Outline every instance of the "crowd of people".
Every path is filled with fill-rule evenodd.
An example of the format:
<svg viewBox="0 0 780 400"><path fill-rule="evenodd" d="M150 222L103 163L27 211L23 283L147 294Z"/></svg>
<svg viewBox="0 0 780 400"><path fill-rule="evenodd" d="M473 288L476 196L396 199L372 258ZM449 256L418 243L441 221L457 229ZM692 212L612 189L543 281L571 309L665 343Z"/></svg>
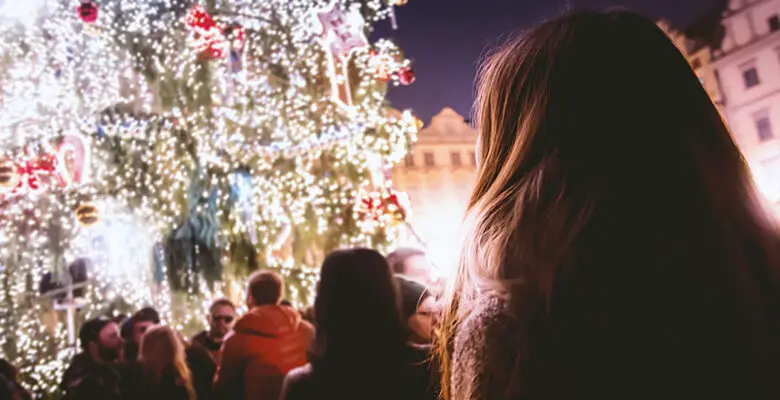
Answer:
<svg viewBox="0 0 780 400"><path fill-rule="evenodd" d="M75 358L61 386L69 398L222 399L422 399L469 400L776 399L780 398L780 245L777 228L754 187L748 167L719 112L678 49L652 21L629 12L574 12L528 31L488 58L482 70L476 108L480 134L476 147L478 174L465 221L466 234L458 267L441 292L410 276L422 271L413 260L422 254L401 251L386 258L370 249L340 250L328 256L322 266L313 312L299 313L283 303L282 278L271 272L259 272L248 281L247 313L239 318L232 303L218 300L211 309L209 330L188 341L160 322L154 310L141 310L121 327L107 317L86 322L80 336L83 352ZM4 382L18 386L13 370L3 367Z"/></svg>
<svg viewBox="0 0 780 400"><path fill-rule="evenodd" d="M238 317L235 304L227 299L216 299L209 309L207 329L188 340L170 326L161 325L159 313L151 308L143 308L127 319L101 316L85 322L78 331L81 352L74 357L60 384L65 400L131 400L278 399L359 398L381 386L392 376L395 383L382 389L386 398L437 399L439 391L437 369L433 367L431 345L436 306L431 290L413 278L429 281L426 270L414 269L426 257L420 250L400 249L386 257L370 249L353 249L332 253L323 263L313 310L296 310L284 298L284 279L273 271L260 271L250 277L247 284L246 313ZM13 372L8 383L16 385L14 393L24 393Z"/></svg>

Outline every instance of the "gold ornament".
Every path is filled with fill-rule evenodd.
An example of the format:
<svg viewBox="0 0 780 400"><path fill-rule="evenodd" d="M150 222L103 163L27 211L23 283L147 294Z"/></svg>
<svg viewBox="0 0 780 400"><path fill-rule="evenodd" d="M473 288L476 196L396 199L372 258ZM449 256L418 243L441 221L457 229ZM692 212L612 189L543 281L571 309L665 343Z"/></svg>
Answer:
<svg viewBox="0 0 780 400"><path fill-rule="evenodd" d="M81 225L86 227L90 226L94 224L99 220L98 211L97 207L91 204L81 204L76 210L77 219Z"/></svg>
<svg viewBox="0 0 780 400"><path fill-rule="evenodd" d="M16 167L14 163L9 159L2 159L0 162L0 187L4 187L6 188L13 187L16 183Z"/></svg>

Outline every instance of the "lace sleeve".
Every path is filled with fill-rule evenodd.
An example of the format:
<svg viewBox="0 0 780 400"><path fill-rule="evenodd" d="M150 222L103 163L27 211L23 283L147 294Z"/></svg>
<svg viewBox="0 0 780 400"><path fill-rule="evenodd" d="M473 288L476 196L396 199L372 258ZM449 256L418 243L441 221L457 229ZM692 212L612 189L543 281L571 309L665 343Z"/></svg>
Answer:
<svg viewBox="0 0 780 400"><path fill-rule="evenodd" d="M509 397L511 377L515 360L517 359L517 326L512 317L507 314L505 301L497 298L490 298L480 302L477 306L462 323L455 337L451 382L452 396L453 400L501 400Z"/></svg>

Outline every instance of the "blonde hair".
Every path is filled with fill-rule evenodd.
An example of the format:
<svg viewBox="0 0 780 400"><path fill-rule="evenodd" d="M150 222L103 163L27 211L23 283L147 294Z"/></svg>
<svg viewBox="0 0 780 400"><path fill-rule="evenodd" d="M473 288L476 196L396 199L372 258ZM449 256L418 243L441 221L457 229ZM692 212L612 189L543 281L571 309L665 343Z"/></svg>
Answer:
<svg viewBox="0 0 780 400"><path fill-rule="evenodd" d="M180 335L169 326L155 326L145 332L140 345L140 361L146 377L150 378L152 384L156 386L163 384L164 374L168 372L173 372L175 383L185 387L191 400L196 398L191 379L190 371L186 362L185 345Z"/></svg>
<svg viewBox="0 0 780 400"><path fill-rule="evenodd" d="M714 105L677 49L651 21L627 12L603 13L584 12L554 20L524 34L487 59L481 68L475 109L480 137L479 171L466 214L467 233L455 277L448 282L445 297L446 307L437 344L442 370L442 398L450 399L452 341L460 324L485 292L508 299L509 312L527 331L517 339L529 342L546 322L561 272L580 273L567 284L574 285L598 264L617 265L608 243L622 239L636 248L615 249L636 257L628 262L650 266L655 262L635 251L644 234L660 234L644 228L654 223L667 228L665 240L652 243L659 259L697 274L703 273L684 263L690 259L721 264L725 272L715 278L718 285L736 286L731 302L767 312L751 292L765 290L760 281L768 278L777 289L777 243L774 230L758 204L748 168ZM634 152L616 147L629 133L641 137L643 148ZM753 311L753 334L761 336L767 321ZM748 253L756 249L764 271L752 271ZM633 45L620 51L620 40ZM739 275L739 283L731 283L735 275Z"/></svg>

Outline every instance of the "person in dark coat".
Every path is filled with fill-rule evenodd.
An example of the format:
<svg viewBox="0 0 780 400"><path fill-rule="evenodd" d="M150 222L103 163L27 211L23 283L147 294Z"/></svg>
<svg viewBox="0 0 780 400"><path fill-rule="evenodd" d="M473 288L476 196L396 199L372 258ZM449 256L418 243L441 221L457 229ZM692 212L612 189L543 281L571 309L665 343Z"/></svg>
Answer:
<svg viewBox="0 0 780 400"><path fill-rule="evenodd" d="M206 350L218 366L221 360L221 349L224 339L231 329L236 316L236 309L234 304L228 299L218 299L212 303L209 309L208 321L209 323L209 329L205 330L194 336L191 340L192 345L199 346Z"/></svg>
<svg viewBox="0 0 780 400"><path fill-rule="evenodd" d="M17 400L32 400L32 395L22 386L17 368L5 359L0 359L0 399Z"/></svg>
<svg viewBox="0 0 780 400"><path fill-rule="evenodd" d="M118 359L122 344L117 324L108 318L98 317L83 324L79 333L79 339L83 351L75 356L63 377L60 388L65 394L64 399L70 400L87 399L103 399L107 400L120 399L120 374L113 365Z"/></svg>
<svg viewBox="0 0 780 400"><path fill-rule="evenodd" d="M408 331L401 318L398 306L398 294L389 265L381 254L369 249L354 249L335 252L328 256L322 265L314 312L316 323L315 340L310 353L310 363L289 373L284 382L280 400L341 399L386 399L425 400L437 398L436 388L431 385L429 370L424 362L428 353L409 343Z"/></svg>

